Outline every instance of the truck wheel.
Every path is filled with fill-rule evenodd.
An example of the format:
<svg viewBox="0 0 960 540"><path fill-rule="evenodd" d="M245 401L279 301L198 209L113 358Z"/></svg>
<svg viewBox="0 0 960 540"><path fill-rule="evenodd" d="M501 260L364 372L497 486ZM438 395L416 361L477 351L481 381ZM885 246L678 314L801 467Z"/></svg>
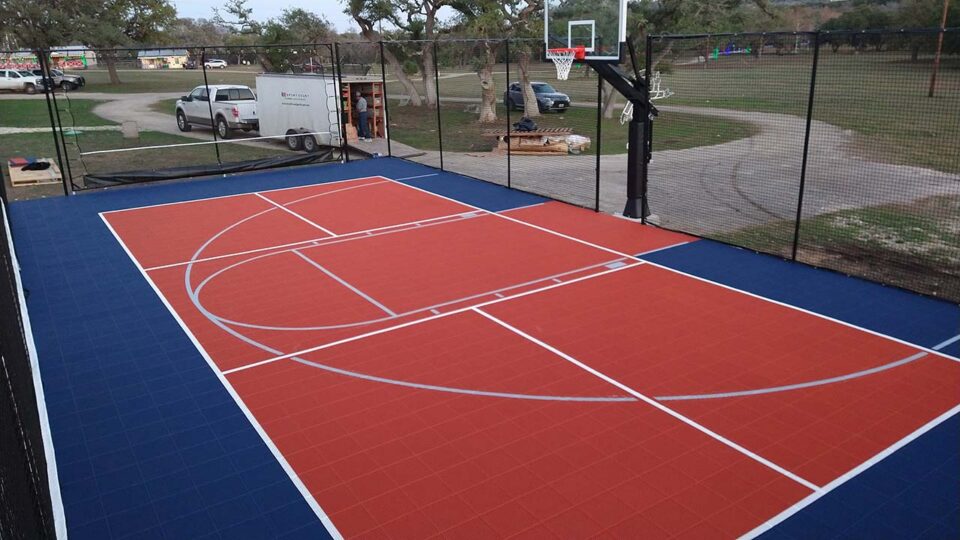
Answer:
<svg viewBox="0 0 960 540"><path fill-rule="evenodd" d="M216 120L216 129L218 136L222 139L230 139L230 130L229 126L226 121L222 116L218 116Z"/></svg>
<svg viewBox="0 0 960 540"><path fill-rule="evenodd" d="M303 137L302 142L304 150L308 153L314 153L318 151L318 145L316 139L311 135L307 135Z"/></svg>
<svg viewBox="0 0 960 540"><path fill-rule="evenodd" d="M192 126L190 124L187 120L183 111L179 109L176 114L177 125L179 130L183 132L188 132L192 130Z"/></svg>
<svg viewBox="0 0 960 540"><path fill-rule="evenodd" d="M75 90L77 87L75 83L67 81L61 82L61 86L64 90L69 91Z"/></svg>
<svg viewBox="0 0 960 540"><path fill-rule="evenodd" d="M32 84L27 84L25 87L25 91L26 93L31 95L35 94L37 90L35 86Z"/></svg>
<svg viewBox="0 0 960 540"><path fill-rule="evenodd" d="M294 132L292 132L287 134L286 139L286 144L289 150L294 151L298 151L302 149L303 143L301 137Z"/></svg>

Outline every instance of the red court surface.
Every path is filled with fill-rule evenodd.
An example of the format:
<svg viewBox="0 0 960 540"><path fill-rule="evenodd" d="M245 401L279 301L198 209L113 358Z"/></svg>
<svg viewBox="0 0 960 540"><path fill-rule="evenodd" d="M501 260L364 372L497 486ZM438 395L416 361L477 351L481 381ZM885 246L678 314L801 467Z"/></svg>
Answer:
<svg viewBox="0 0 960 540"><path fill-rule="evenodd" d="M104 219L249 413L342 536L558 537L731 536L744 535L874 457L959 403L960 364L935 353L640 261L632 255L682 244L691 238L552 202L493 214L380 177L106 213Z"/></svg>

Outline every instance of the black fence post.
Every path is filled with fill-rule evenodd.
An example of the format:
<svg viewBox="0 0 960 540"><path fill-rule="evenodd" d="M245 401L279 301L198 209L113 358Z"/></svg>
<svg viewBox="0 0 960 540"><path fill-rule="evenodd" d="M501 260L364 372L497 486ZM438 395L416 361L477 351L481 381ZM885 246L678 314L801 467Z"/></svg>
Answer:
<svg viewBox="0 0 960 540"><path fill-rule="evenodd" d="M384 111L384 124L385 136L387 144L388 156L392 157L391 139L389 125L389 101L387 91L387 87L385 71L384 50L384 45L382 39L379 43L381 75L382 79L382 95Z"/></svg>
<svg viewBox="0 0 960 540"><path fill-rule="evenodd" d="M507 125L506 129L507 159L507 187L512 188L511 177L511 172L512 168L511 163L511 108L509 100L505 101ZM511 61L510 44L510 39L505 39L505 46L506 60L505 65L506 89L507 95L509 95L510 79L510 65Z"/></svg>
<svg viewBox="0 0 960 540"><path fill-rule="evenodd" d="M201 48L201 55L202 71L204 80L204 84L207 95L208 110L211 128L213 132L214 148L218 166L222 166L222 162L219 148L217 132L217 127L214 119L212 107L212 98L210 92L207 74L206 59L206 53L205 48Z"/></svg>
<svg viewBox="0 0 960 540"><path fill-rule="evenodd" d="M58 132L58 123L55 118L54 109L51 99L52 90L46 88L46 82L53 79L48 77L49 73L49 66L47 65L46 58L48 51L41 49L36 51L38 63L43 74L42 78L44 86L44 92L56 154L57 162L61 172L64 195L69 196L71 191L69 187L69 180L61 149L61 141ZM65 154L66 150L64 147L63 151Z"/></svg>
<svg viewBox="0 0 960 540"><path fill-rule="evenodd" d="M72 167L70 161L69 152L67 146L65 135L63 132L62 122L56 96L55 90L51 88L47 90L49 92L55 115L62 147L63 149L63 158L66 169L65 173L71 189L72 194L73 182ZM48 60L46 60L47 69L44 76L50 72L51 67ZM51 73L50 78L51 84L53 79Z"/></svg>
<svg viewBox="0 0 960 540"><path fill-rule="evenodd" d="M340 104L339 110L346 111L343 107L344 92L342 74L342 62L341 60L339 42L334 42L334 60L337 77L337 90L338 94L337 99ZM341 135L341 160L348 163L350 162L349 147L347 143L346 128L348 120L344 111L340 115L339 124Z"/></svg>
<svg viewBox="0 0 960 540"><path fill-rule="evenodd" d="M442 134L442 127L440 99L438 71L437 48L437 42L435 39L432 44L433 50L433 65L435 78L436 110L437 123L438 143L440 159L440 170L444 171L443 147Z"/></svg>
<svg viewBox="0 0 960 540"><path fill-rule="evenodd" d="M649 164L652 159L653 144L653 122L648 113L644 121L645 129L644 150L643 148L645 173L644 175L641 195L642 201L641 223L646 224L649 211L649 200L648 196L649 184ZM653 60L653 39L651 35L647 33L644 53L644 71L646 94L646 102L650 105L650 96L653 68L652 64Z"/></svg>
<svg viewBox="0 0 960 540"><path fill-rule="evenodd" d="M808 159L809 146L816 82L820 44L820 32L818 31L813 34L814 38L814 48L809 91L801 169L797 207L792 247L791 260L796 260L797 255L801 223L806 174Z"/></svg>
<svg viewBox="0 0 960 540"><path fill-rule="evenodd" d="M599 212L600 208L600 192L601 182L600 178L601 168L602 125L603 117L603 89L604 79L598 75L597 78L596 131L595 152L596 159L595 172L595 201L594 208L595 212Z"/></svg>

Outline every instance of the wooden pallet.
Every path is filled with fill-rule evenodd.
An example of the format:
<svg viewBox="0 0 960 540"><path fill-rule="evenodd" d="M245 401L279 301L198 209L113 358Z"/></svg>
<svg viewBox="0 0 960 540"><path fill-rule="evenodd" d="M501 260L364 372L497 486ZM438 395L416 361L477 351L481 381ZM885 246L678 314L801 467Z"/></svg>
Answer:
<svg viewBox="0 0 960 540"><path fill-rule="evenodd" d="M28 170L23 170L23 167L8 166L8 171L12 185L15 187L46 184L60 183L62 180L62 175L60 170L51 158L42 158L37 160L39 162L47 162L51 165L48 169L36 171Z"/></svg>

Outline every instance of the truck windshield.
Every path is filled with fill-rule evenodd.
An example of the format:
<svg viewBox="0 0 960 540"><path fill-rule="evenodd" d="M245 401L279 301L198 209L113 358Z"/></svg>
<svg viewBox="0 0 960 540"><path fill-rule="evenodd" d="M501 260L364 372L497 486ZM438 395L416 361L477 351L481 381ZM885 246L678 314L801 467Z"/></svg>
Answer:
<svg viewBox="0 0 960 540"><path fill-rule="evenodd" d="M238 88L234 89L224 89L218 90L216 98L217 101L232 101L255 100L255 96L251 90L247 88Z"/></svg>

